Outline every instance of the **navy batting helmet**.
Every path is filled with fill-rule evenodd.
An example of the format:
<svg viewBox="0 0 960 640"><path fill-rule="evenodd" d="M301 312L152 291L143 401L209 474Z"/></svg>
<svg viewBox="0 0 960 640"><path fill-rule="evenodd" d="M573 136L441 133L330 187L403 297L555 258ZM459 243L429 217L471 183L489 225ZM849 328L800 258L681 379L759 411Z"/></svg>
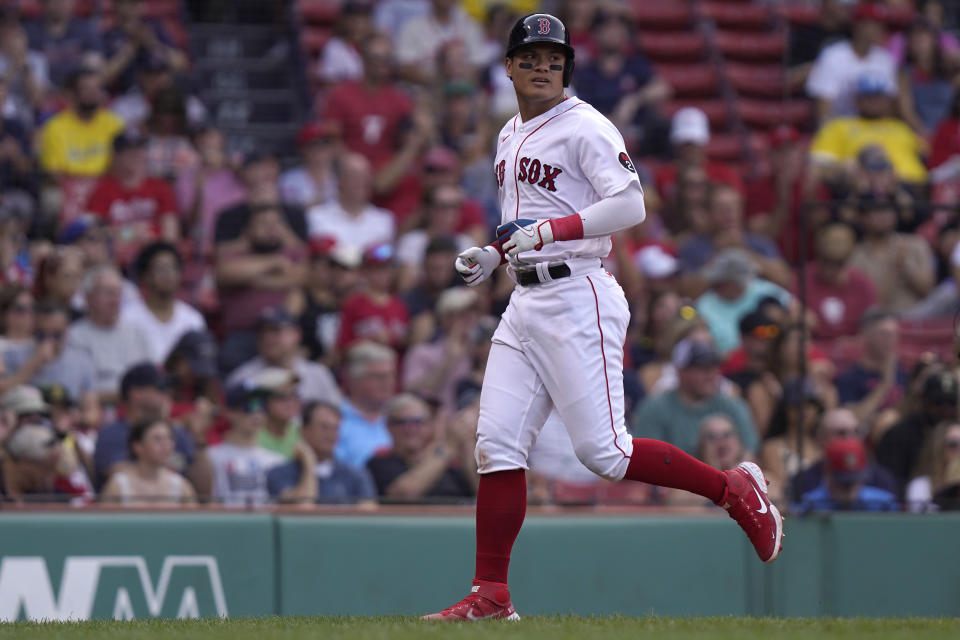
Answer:
<svg viewBox="0 0 960 640"><path fill-rule="evenodd" d="M543 13L527 15L516 22L510 33L506 53L506 57L512 57L516 50L527 45L541 43L550 43L558 45L564 50L566 57L566 63L563 73L563 85L568 87L574 65L574 50L570 45L570 36L565 26L559 19L552 15Z"/></svg>

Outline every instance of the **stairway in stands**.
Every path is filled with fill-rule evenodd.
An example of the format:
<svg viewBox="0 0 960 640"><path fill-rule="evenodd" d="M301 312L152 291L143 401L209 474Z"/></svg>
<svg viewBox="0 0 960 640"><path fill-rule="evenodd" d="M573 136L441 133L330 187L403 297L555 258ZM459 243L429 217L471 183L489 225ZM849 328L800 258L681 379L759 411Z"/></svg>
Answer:
<svg viewBox="0 0 960 640"><path fill-rule="evenodd" d="M303 94L298 50L290 44L294 42L288 21L255 21L252 17L234 16L227 21L190 23L189 28L196 90L209 111L211 122L225 132L229 151L246 153L253 150L275 153L282 158L295 152L294 141L298 128L308 115Z"/></svg>

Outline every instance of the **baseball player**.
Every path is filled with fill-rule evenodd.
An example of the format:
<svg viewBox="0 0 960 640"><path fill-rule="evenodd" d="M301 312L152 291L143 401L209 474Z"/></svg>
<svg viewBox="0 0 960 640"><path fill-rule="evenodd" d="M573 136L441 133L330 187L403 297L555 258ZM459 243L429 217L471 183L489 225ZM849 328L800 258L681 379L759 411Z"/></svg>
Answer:
<svg viewBox="0 0 960 640"><path fill-rule="evenodd" d="M467 249L457 257L456 268L470 286L487 279L503 263L517 285L495 333L481 392L476 451L480 480L476 511L476 571L470 595L447 609L424 617L434 620L520 619L509 597L508 574L510 552L525 517L527 455L552 408L556 409L567 429L579 459L592 471L610 481L633 480L694 492L720 505L742 526L763 562L774 561L781 547L782 518L767 496L766 481L757 465L748 462L722 473L664 442L631 437L625 428L622 358L629 313L625 295L613 276L602 269L601 260L612 248L610 235L644 221L645 211L641 186L620 134L607 119L587 103L565 95L575 61L566 26L551 14L532 14L519 20L510 33L504 64L514 85L520 111L500 131L494 168L503 216L494 244Z"/></svg>

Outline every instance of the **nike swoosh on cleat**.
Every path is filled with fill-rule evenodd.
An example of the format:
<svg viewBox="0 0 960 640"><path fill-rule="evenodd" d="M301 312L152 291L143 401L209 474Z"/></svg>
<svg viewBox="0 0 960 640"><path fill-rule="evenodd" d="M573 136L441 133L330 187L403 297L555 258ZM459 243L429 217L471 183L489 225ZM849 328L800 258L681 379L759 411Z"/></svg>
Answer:
<svg viewBox="0 0 960 640"><path fill-rule="evenodd" d="M476 620L480 620L492 618L497 615L497 612L492 613L487 615L479 616L474 615L472 611L468 611L466 615L467 619L475 621Z"/></svg>
<svg viewBox="0 0 960 640"><path fill-rule="evenodd" d="M758 513L762 514L766 514L768 510L765 502L757 490L755 486L751 482L751 487L757 496L760 504L760 509L758 509Z"/></svg>

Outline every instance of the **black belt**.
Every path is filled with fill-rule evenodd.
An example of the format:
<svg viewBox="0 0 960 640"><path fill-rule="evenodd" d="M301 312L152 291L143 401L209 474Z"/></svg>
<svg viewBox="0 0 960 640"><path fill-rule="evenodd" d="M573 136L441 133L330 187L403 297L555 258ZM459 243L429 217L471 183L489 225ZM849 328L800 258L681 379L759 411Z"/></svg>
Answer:
<svg viewBox="0 0 960 640"><path fill-rule="evenodd" d="M537 270L535 267L531 267L516 271L517 283L522 286L530 286L542 283ZM564 263L548 266L547 271L550 277L555 280L572 276L570 266Z"/></svg>

